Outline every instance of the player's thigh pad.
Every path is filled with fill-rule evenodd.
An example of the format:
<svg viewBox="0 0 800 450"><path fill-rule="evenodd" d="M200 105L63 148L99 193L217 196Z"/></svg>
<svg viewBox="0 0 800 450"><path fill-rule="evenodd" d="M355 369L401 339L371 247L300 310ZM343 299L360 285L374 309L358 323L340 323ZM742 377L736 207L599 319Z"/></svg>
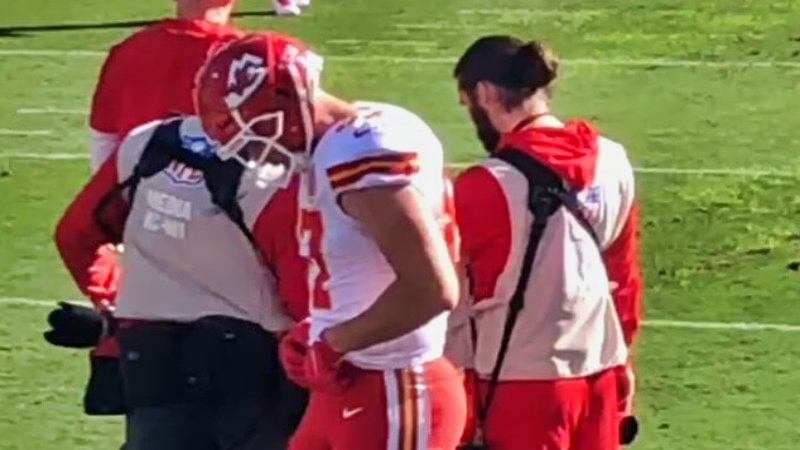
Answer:
<svg viewBox="0 0 800 450"><path fill-rule="evenodd" d="M466 402L461 382L454 368L447 362L438 361L414 368L385 371L360 371L355 377L351 386L343 393L339 395L312 393L308 409L297 433L291 443L290 450L449 450L455 448L463 430L466 414Z"/></svg>

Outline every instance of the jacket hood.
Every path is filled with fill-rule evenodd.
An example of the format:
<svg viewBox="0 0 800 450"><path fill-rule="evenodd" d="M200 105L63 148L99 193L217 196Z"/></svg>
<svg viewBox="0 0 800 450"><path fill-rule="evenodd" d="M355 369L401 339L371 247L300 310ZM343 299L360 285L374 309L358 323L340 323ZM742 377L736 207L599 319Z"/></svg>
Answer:
<svg viewBox="0 0 800 450"><path fill-rule="evenodd" d="M529 127L512 131L503 135L498 148L513 148L528 153L539 162L553 171L561 177L574 189L583 189L593 184L598 154L598 143L599 133L593 126L583 121L570 121L563 127Z"/></svg>

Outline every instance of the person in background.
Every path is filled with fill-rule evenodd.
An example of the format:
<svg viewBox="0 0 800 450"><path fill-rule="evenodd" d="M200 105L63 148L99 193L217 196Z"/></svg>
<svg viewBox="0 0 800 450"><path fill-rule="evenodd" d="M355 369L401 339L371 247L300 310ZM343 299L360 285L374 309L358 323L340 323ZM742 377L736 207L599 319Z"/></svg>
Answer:
<svg viewBox="0 0 800 450"><path fill-rule="evenodd" d="M175 0L176 13L174 18L163 19L137 32L112 47L102 67L93 96L89 121L89 133L91 170L94 174L118 146L125 135L138 125L175 113L190 114L194 111L192 92L195 74L210 53L227 41L241 35L240 31L228 25L235 0ZM88 324L97 324L101 317L110 315L114 308L114 297L122 274L117 258L121 247L103 246L97 250L97 261L86 291L95 308L96 315L72 306L60 306L50 314L49 321L55 329L45 337L51 344L70 347L87 345L90 340L81 334L93 334ZM103 338L95 345L90 358L91 366L90 377L84 398L84 409L89 414L119 414L122 409L118 373L118 347L114 338Z"/></svg>
<svg viewBox="0 0 800 450"><path fill-rule="evenodd" d="M454 71L461 103L468 111L489 157L460 173L455 183L456 217L462 240L462 255L471 287L472 317L476 337L474 367L479 379L478 430L473 449L483 445L493 450L563 449L586 450L615 450L624 439L620 418L628 413L632 383L626 363L641 320L642 281L639 260L638 214L633 170L623 146L607 138L587 122L575 120L564 123L550 109L551 88L559 67L551 52L537 42L524 42L510 36L485 36L474 42L459 60ZM470 335L452 328L450 337ZM469 327L467 319L450 327Z"/></svg>
<svg viewBox="0 0 800 450"><path fill-rule="evenodd" d="M89 122L90 130L90 155L92 172L96 171L118 145L124 136L136 126L174 113L193 114L192 90L195 75L210 53L227 41L240 35L240 31L228 25L235 0L176 0L176 17L161 20L139 31L112 47L102 67L92 100Z"/></svg>
<svg viewBox="0 0 800 450"><path fill-rule="evenodd" d="M302 14L302 7L306 7L310 5L310 0L272 0L274 10L277 15L282 16L287 15L296 16Z"/></svg>

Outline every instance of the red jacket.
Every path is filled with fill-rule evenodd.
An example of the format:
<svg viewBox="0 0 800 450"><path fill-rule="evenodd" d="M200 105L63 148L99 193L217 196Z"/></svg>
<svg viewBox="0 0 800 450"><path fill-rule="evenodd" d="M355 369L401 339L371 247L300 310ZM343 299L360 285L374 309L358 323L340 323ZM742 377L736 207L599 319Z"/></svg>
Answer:
<svg viewBox="0 0 800 450"><path fill-rule="evenodd" d="M632 172L622 147L599 136L596 130L584 122L570 122L563 128L530 127L504 135L499 147L510 147L528 152L534 158L560 175L572 190L588 190L589 194L599 171L607 171L600 176L610 180L608 197L614 196L614 172L626 165L629 174L627 200L616 199L611 202L621 202L623 210L613 211L614 206L608 206L605 214L598 218L597 228L604 239L601 255L607 274L616 311L627 346L632 345L641 325L643 283L639 260L638 206L633 199L633 183ZM517 186L506 173L505 165L485 162L463 171L455 182L455 195L457 216L462 242L462 251L472 286L472 295L477 305L486 300L496 301L510 294L518 272L509 264L514 265L514 246L525 245L512 243L526 241L517 234L526 234L517 215L527 209L523 207L527 192L527 184ZM537 258L534 274L545 264ZM600 146L608 150L603 158Z"/></svg>
<svg viewBox="0 0 800 450"><path fill-rule="evenodd" d="M500 143L501 147L527 149L533 157L557 173L574 189L582 189L592 184L597 164L599 133L585 122L576 121L568 123L564 129L552 128L537 129L530 128L505 135ZM610 245L604 249L602 255L613 289L612 293L628 346L632 345L641 326L642 314L643 283L639 257L640 244L639 215L639 203L634 203L626 216L623 228Z"/></svg>
<svg viewBox="0 0 800 450"><path fill-rule="evenodd" d="M89 122L92 134L92 161L95 171L126 134L138 125L176 113L190 114L194 112L192 93L196 74L210 53L226 42L243 34L240 30L230 27L197 20L165 19L141 30L112 47L102 67L93 97Z"/></svg>

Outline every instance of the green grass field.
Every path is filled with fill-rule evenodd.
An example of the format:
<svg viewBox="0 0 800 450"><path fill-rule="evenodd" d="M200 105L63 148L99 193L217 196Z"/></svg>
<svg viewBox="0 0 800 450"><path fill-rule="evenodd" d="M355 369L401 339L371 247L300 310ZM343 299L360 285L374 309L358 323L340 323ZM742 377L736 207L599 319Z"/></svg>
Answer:
<svg viewBox="0 0 800 450"><path fill-rule="evenodd" d="M454 58L479 34L505 32L549 41L564 60L554 106L563 117L581 116L595 121L608 136L624 143L639 170L638 183L643 209L643 260L647 284L647 321L638 350L641 383L637 406L645 428L635 448L646 450L800 449L800 309L798 302L800 275L788 267L800 259L800 113L800 2L793 0L562 0L317 0L305 17L282 19L266 16L267 0L240 2L237 24L248 29L279 29L298 33L327 56L324 86L348 98L396 102L419 112L443 136L452 162L470 162L482 154L466 114L459 108L451 73ZM78 298L51 244L52 228L60 213L88 175L86 110L104 50L136 29L126 22L156 18L170 12L170 1L6 0L0 24L0 319L0 450L117 449L122 433L121 421L82 417L80 400L87 367L85 354L49 348L40 337L47 305L60 298Z"/></svg>

